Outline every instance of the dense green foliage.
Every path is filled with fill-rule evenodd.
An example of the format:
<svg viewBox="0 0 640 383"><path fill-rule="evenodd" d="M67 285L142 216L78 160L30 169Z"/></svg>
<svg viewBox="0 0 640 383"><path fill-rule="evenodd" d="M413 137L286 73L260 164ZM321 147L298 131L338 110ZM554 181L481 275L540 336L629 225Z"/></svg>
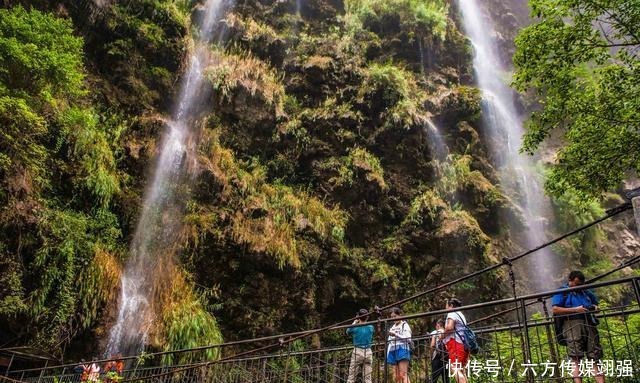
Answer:
<svg viewBox="0 0 640 383"><path fill-rule="evenodd" d="M148 340L155 351L191 347L228 340L310 328L351 316L356 308L384 304L499 261L501 256L517 251L511 230L520 220L518 209L503 193L488 158L480 122L481 94L471 83L471 50L445 0L340 1L308 0L297 11L294 2L245 2L236 4L220 21L226 41L210 45L201 115L193 122L194 162L188 182L178 186L184 194L182 223L155 302L157 319ZM142 198L178 89L202 7L192 0L142 0L95 2L43 1L8 1L10 9L0 9L0 314L0 339L83 356L100 351L117 311L119 280L140 212ZM443 293L475 300L501 297L504 276L498 271ZM565 217L561 229L570 228L600 212L564 195L555 204ZM426 124L433 123L450 149L448 158L437 158ZM574 259L585 242L594 249L604 237L596 232L560 250ZM430 296L405 307L409 312L441 306L441 296ZM330 335L314 342L342 343L345 339ZM38 8L28 10L15 4L26 3ZM582 260L597 262L591 251ZM215 358L219 353L210 351L202 357Z"/></svg>
<svg viewBox="0 0 640 383"><path fill-rule="evenodd" d="M119 248L120 230L116 217L108 209L110 201L119 188L110 136L98 122L98 116L85 97L82 39L74 36L70 22L36 11L28 11L18 6L10 10L0 9L0 117L3 127L0 139L2 158L0 169L0 198L3 209L0 224L3 233L1 247L7 256L3 261L9 266L2 269L2 278L11 282L2 291L0 309L3 318L19 318L20 327L12 328L20 337L28 334L44 345L51 346L67 341L77 331L91 326L97 317L97 307L111 296L119 274L109 274L112 270L97 268L91 275L86 270L97 254L115 254ZM92 277L93 283L84 283Z"/></svg>
<svg viewBox="0 0 640 383"><path fill-rule="evenodd" d="M518 48L514 60L516 66L515 85L521 90L533 89L541 98L539 111L533 114L525 140L524 150L531 153L556 129L560 130L563 144L547 183L547 190L558 197L566 191L577 193L582 199L599 198L601 193L617 187L630 171L638 171L640 167L640 82L640 63L637 47L640 42L640 5L637 1L619 0L575 0L569 1L547 0L531 0L532 15L538 18L534 24L522 30L516 42Z"/></svg>

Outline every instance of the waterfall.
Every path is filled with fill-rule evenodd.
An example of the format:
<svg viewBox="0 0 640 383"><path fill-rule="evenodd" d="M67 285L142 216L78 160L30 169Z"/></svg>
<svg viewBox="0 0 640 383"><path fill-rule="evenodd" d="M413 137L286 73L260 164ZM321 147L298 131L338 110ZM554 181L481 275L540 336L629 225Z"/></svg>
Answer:
<svg viewBox="0 0 640 383"><path fill-rule="evenodd" d="M440 132L440 130L431 120L427 120L427 121L424 127L425 134L429 142L431 152L434 158L435 159L441 162L445 161L449 152L448 148Z"/></svg>
<svg viewBox="0 0 640 383"><path fill-rule="evenodd" d="M214 30L225 9L231 6L222 0L206 0L201 9L201 15L194 43L194 48L187 61L187 67L181 83L179 96L163 137L152 178L145 191L141 212L130 248L130 254L121 278L121 288L117 321L111 329L106 354L110 356L117 353L128 355L141 352L148 340L149 333L157 316L158 309L156 299L169 285L183 214L185 195L195 164L195 145L193 131L194 121L200 112L204 100L208 97L204 83L203 71L209 60L208 43L221 38Z"/></svg>
<svg viewBox="0 0 640 383"><path fill-rule="evenodd" d="M535 163L530 157L519 153L523 134L522 117L517 113L513 91L505 84L504 75L508 70L498 57L497 44L493 38L494 34L493 25L478 4L478 0L459 0L465 32L470 39L475 51L473 63L478 86L481 90L483 97L483 125L488 136L494 164L499 172L503 189L521 208L525 222L525 232L520 244L528 248L532 248L545 242L545 220L541 218L550 214L549 202L544 195L539 177L534 168ZM558 271L557 261L550 249L546 248L530 255L529 270L535 270L535 275L529 276L529 281L533 283L532 287L538 289L547 288L555 283L553 277Z"/></svg>

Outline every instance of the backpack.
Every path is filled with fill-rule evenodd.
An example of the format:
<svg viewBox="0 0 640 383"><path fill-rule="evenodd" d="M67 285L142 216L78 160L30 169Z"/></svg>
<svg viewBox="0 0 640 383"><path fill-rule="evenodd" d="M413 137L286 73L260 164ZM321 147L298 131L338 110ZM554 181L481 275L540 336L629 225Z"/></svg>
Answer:
<svg viewBox="0 0 640 383"><path fill-rule="evenodd" d="M558 344L562 346L566 346L567 342L565 337L563 333L563 324L566 319L566 315L553 315L554 327L555 337ZM563 307L566 303L566 299L569 293L564 293L562 303Z"/></svg>
<svg viewBox="0 0 640 383"><path fill-rule="evenodd" d="M456 329L456 333L462 338L465 351L469 352L472 356L479 352L479 347L476 335L466 324L462 319L459 314L456 313L460 319L460 321L465 327L461 335Z"/></svg>
<svg viewBox="0 0 640 383"><path fill-rule="evenodd" d="M415 349L415 343L410 337L407 341L407 345L409 346L409 350L413 353ZM404 321L403 326L406 324L409 325L405 322Z"/></svg>

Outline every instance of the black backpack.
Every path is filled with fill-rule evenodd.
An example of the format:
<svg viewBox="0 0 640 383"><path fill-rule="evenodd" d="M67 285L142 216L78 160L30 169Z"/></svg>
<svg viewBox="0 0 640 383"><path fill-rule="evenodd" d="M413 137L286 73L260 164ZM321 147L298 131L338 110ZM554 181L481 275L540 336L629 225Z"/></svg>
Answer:
<svg viewBox="0 0 640 383"><path fill-rule="evenodd" d="M567 317L566 315L553 315L554 329L556 340L559 345L566 346L567 342L565 337L563 333L563 324ZM569 293L563 293L563 298L562 303L563 307L566 303L566 299Z"/></svg>

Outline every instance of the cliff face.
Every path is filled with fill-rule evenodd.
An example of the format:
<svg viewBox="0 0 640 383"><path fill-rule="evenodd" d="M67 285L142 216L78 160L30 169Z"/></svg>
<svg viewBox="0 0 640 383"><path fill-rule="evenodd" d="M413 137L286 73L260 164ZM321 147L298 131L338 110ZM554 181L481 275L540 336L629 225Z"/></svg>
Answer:
<svg viewBox="0 0 640 383"><path fill-rule="evenodd" d="M204 343L218 328L193 336L188 323L200 321L218 327L226 340L311 328L351 316L360 307L379 306L498 261L515 250L510 231L520 229L520 213L500 190L480 131L480 95L472 86L471 48L455 23L455 10L447 1L433 0L419 3L412 0L246 1L235 5L219 24L225 37L223 44L211 47L210 63L205 73L212 91L203 115L197 120L198 168L187 201L179 254L178 278L169 288L187 290L188 299L165 297L166 309L152 345L161 348L185 347L188 336ZM64 319L52 329L26 309L16 314L0 311L1 323L8 328L7 337L18 335L21 342L39 342L53 348L58 340L73 341L78 353L99 346L91 342L103 339L116 309L120 264L127 258L127 249L139 213L142 192L164 128L164 120L171 113L183 61L189 49L190 24L201 15L199 4L187 1L133 0L124 2L41 1L27 4L72 20L74 33L84 38L85 86L90 90L82 102L98 110L106 130L117 131L110 146L120 187L105 208L115 218L108 223L115 243L109 250L70 254L70 264L108 265L112 273L100 272L100 267L64 266L70 274L52 276L54 283L64 278L86 280L97 275L90 289L69 295ZM17 294L34 300L41 281L27 272L35 262L29 255L42 248L43 235L34 235L28 247L9 239L2 240L2 261L13 266L1 275L16 284L13 295L3 292L2 300ZM464 301L488 300L502 296L508 286L499 272L413 304L407 311L441 307L444 296L460 296ZM23 221L4 222L4 234L34 230L38 217L26 215ZM86 192L59 187L56 203L85 197ZM521 16L505 29L511 38ZM73 209L90 214L92 207L73 205ZM191 317L191 305L197 301L198 317ZM20 321L29 321L28 331L20 329ZM43 305L54 309L58 303L46 301Z"/></svg>

